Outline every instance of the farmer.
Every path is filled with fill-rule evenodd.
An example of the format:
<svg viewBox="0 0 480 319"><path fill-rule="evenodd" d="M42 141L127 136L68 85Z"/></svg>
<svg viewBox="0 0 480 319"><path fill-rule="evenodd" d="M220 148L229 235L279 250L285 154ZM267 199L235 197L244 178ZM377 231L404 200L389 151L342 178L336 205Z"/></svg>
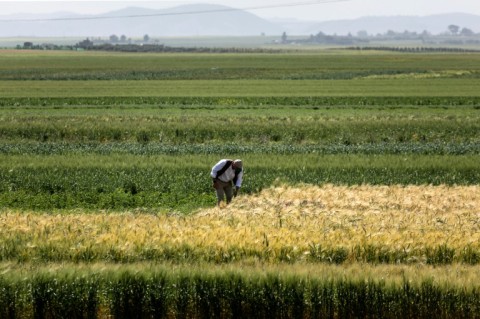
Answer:
<svg viewBox="0 0 480 319"><path fill-rule="evenodd" d="M221 159L218 163L214 165L211 171L211 176L213 180L213 187L216 191L217 200L217 204L219 207L221 202L226 195L226 203L228 204L232 201L232 196L236 196L241 186L243 177L243 162L239 159L234 160L226 159Z"/></svg>

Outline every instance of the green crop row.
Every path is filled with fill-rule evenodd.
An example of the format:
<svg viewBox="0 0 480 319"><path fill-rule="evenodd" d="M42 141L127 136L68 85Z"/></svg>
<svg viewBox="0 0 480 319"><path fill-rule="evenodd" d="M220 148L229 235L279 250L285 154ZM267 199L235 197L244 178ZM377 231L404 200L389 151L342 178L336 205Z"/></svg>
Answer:
<svg viewBox="0 0 480 319"><path fill-rule="evenodd" d="M223 143L227 141L243 144L252 143L256 144L275 143L289 144L312 143L320 145L331 144L342 144L347 145L364 144L433 143L478 143L480 139L480 124L479 117L446 117L438 118L434 116L385 118L363 117L337 118L319 117L255 117L253 113L245 116L233 116L226 120L223 116L197 117L192 115L176 116L96 116L92 115L88 116L14 116L0 123L0 140L6 141L71 142L81 143L90 142L137 142L143 144L152 142L166 144L184 144Z"/></svg>
<svg viewBox="0 0 480 319"><path fill-rule="evenodd" d="M153 269L109 266L100 271L80 269L76 271L74 266L55 271L45 270L26 274L20 271L7 269L7 275L0 276L0 318L96 318L113 317L118 319L126 318L325 318L477 318L480 314L480 293L476 285L469 289L437 282L432 278L415 279L413 284L407 276L398 280L384 279L358 275L354 278L340 274L341 270L337 270L332 276L310 276L303 273L299 275L292 272L281 273L275 270L259 271L219 270L215 272L209 269L185 269L173 270L167 266L157 266Z"/></svg>
<svg viewBox="0 0 480 319"><path fill-rule="evenodd" d="M318 96L342 97L347 96L375 97L379 96L392 97L398 96L437 97L465 97L478 96L478 90L480 79L452 78L442 78L429 77L416 79L402 78L387 79L379 78L370 78L347 80L254 80L249 79L229 80L128 80L116 81L83 81L79 80L63 81L0 81L0 91L3 97L16 97L21 98L32 97L37 98L41 97L46 98L58 97L63 98L88 97L140 97L149 96L182 97L265 97L274 96L278 97L291 96L303 97Z"/></svg>
<svg viewBox="0 0 480 319"><path fill-rule="evenodd" d="M44 210L57 208L68 209L81 207L91 209L118 209L142 207L189 211L202 206L214 205L214 198L209 176L210 168L219 158L212 155L179 155L154 157L121 155L115 156L78 156L74 154L70 156L2 156L2 163L0 169L0 201L3 207ZM460 184L468 185L480 183L480 174L477 155L465 156L457 156L377 155L373 156L357 155L274 155L254 154L242 156L237 154L246 162L245 181L243 187L243 193L252 193L268 187L279 180L290 184L307 183L319 185L327 183L346 184Z"/></svg>
<svg viewBox="0 0 480 319"><path fill-rule="evenodd" d="M382 142L378 143L350 144L344 141L336 144L276 144L272 143L255 145L249 144L240 144L228 142L224 144L171 144L149 143L67 143L63 142L57 143L45 142L41 143L31 142L11 143L11 142L0 144L0 155L47 155L90 154L103 155L126 154L147 156L166 155L212 155L225 156L225 154L254 154L277 155L312 154L332 155L343 154L385 155L389 154L404 155L416 154L421 155L480 155L480 143L451 142L427 143L414 142L392 143Z"/></svg>
<svg viewBox="0 0 480 319"><path fill-rule="evenodd" d="M86 71L58 70L47 70L43 69L33 70L20 70L4 71L0 72L0 80L47 80L54 81L77 80L87 81L104 80L217 80L250 79L307 80L345 80L372 77L412 77L410 78L430 76L435 77L476 79L480 78L480 71L474 71L451 73L436 73L427 69L402 69L343 71L307 70L282 70L280 73L278 69L249 68L243 67L234 67L227 69L206 68L202 69L172 70L139 70L117 71L109 70L105 71L97 70Z"/></svg>
<svg viewBox="0 0 480 319"><path fill-rule="evenodd" d="M432 96L347 96L275 96L241 97L235 96L227 97L191 97L187 96L181 97L174 96L168 97L145 96L141 97L133 96L118 97L112 96L100 96L98 97L20 97L10 98L4 97L0 98L0 107L6 108L11 107L17 108L42 107L76 107L80 106L89 107L99 106L107 108L117 106L142 106L147 105L160 106L178 106L190 109L205 107L215 107L236 106L260 108L270 106L300 106L323 107L333 106L376 107L413 106L447 107L458 106L473 106L480 107L480 96L444 96L440 97Z"/></svg>
<svg viewBox="0 0 480 319"><path fill-rule="evenodd" d="M28 234L21 235L17 233L15 237L11 236L1 236L3 244L0 248L0 261L7 262L27 263L31 262L44 263L96 263L100 262L128 264L138 262L190 264L204 263L219 264L231 264L237 262L247 262L254 260L267 264L313 264L348 265L354 263L361 263L375 265L409 265L426 263L434 266L460 264L479 267L480 263L480 251L470 246L458 248L453 248L444 244L411 249L404 247L393 248L377 245L359 244L350 248L339 246L326 248L318 244L311 243L307 254L293 246L284 246L280 248L259 247L255 248L243 248L232 246L220 248L216 247L200 247L184 243L180 245L174 245L170 242L156 245L138 245L131 251L126 251L124 247L84 241L80 244L67 238L61 243L50 243L46 240L42 242ZM144 209L137 212L148 213L148 209ZM44 230L48 234L48 225Z"/></svg>

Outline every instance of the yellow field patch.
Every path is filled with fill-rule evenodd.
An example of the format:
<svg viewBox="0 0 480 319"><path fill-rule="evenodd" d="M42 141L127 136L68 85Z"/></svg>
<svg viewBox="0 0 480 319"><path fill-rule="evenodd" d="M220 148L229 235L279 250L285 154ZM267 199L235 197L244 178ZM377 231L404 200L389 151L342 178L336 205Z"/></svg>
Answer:
<svg viewBox="0 0 480 319"><path fill-rule="evenodd" d="M372 75L361 77L359 78L372 79L421 79L444 78L452 78L465 77L470 76L475 73L469 70L444 70L440 71L433 71L420 73L416 72L395 74Z"/></svg>
<svg viewBox="0 0 480 319"><path fill-rule="evenodd" d="M188 253L204 260L236 260L254 256L267 261L309 260L315 251L334 251L340 249L347 253L343 261L353 261L373 246L384 254L403 254L408 258L401 262L426 262L425 249L444 246L452 249L457 257L467 250L478 253L480 249L480 186L339 186L327 185L319 187L305 185L294 187L278 187L267 189L256 195L237 197L229 207L205 209L188 216L176 214L164 215L130 213L93 213L44 214L6 210L0 215L1 241L5 243L3 251L16 251L12 258L27 260L40 258L66 260L81 260L87 252L92 260L108 260L113 253L120 260L137 260L143 258L164 258L168 252ZM7 245L17 245L15 249ZM144 257L152 254L157 257Z"/></svg>
<svg viewBox="0 0 480 319"><path fill-rule="evenodd" d="M239 199L236 204L223 210L213 209L201 212L193 218L203 221L214 220L222 225L228 225L238 233L244 233L239 240L245 242L251 237L246 234L254 230L257 234L264 233L271 238L270 243L274 245L291 245L302 249L309 243L319 243L323 245L352 247L359 244L367 244L409 249L416 247L424 247L445 244L459 249L466 246L480 248L480 186L351 186L353 187L327 185L322 187L305 186L298 188L280 187L266 190L257 196Z"/></svg>

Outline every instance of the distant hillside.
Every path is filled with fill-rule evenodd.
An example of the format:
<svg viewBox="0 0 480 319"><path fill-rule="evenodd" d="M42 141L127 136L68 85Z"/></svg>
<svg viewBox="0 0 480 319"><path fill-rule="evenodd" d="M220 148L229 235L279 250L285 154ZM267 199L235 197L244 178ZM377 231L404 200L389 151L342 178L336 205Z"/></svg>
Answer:
<svg viewBox="0 0 480 319"><path fill-rule="evenodd" d="M462 28L468 28L475 32L480 32L480 16L461 13L454 13L450 14L445 14L420 17L416 16L402 16L380 17L366 17L350 20L340 20L306 24L300 25L299 23L293 24L289 31L292 34L316 34L320 31L327 34L341 34L345 35L349 33L355 34L359 31L366 31L370 34L383 34L390 30L397 32L401 32L405 31L422 33L425 30L433 34L440 34L448 31L448 26L452 24L460 26Z"/></svg>
<svg viewBox="0 0 480 319"><path fill-rule="evenodd" d="M21 36L109 36L113 34L120 35L124 34L129 37L137 37L147 34L151 36L220 36L224 35L241 36L258 35L262 34L271 35L280 35L283 29L276 24L260 18L253 14L240 10L233 10L229 7L218 5L199 4L195 5L187 5L161 10L157 10L132 7L96 16L84 16L66 13L60 13L38 16L27 15L5 16L0 17L1 20L12 19L22 19L83 18L88 18L88 20L31 21L23 22L0 22L0 37ZM189 14L193 12L201 12L203 13ZM131 18L119 18L128 16Z"/></svg>
<svg viewBox="0 0 480 319"><path fill-rule="evenodd" d="M355 34L359 31L366 31L370 34L383 34L390 30L397 32L410 31L422 32L426 30L433 34L439 34L447 31L448 25L454 24L464 28L468 28L475 32L480 32L480 16L460 13L427 16L423 17L407 16L381 17L365 17L357 19L320 22L316 21L286 20L276 20L268 21L248 12L220 5L197 4L179 6L168 9L160 10L132 7L99 15L92 15L88 16L62 12L45 15L22 15L0 16L0 20L39 19L63 19L55 21L0 21L0 37L32 36L41 37L107 37L113 34L118 36L123 35L130 37L142 37L146 34L152 37L159 36L254 36L264 34L270 36L279 36L285 31L289 35L314 35L320 32L331 34L345 35L349 33Z"/></svg>

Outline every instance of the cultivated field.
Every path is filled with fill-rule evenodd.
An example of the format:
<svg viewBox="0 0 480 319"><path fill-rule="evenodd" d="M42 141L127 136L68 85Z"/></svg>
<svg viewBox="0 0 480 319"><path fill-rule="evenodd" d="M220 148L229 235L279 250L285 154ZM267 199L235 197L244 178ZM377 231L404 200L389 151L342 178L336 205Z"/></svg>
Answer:
<svg viewBox="0 0 480 319"><path fill-rule="evenodd" d="M479 317L480 209L480 54L323 51L230 54L135 54L71 52L0 51L0 314L1 318L109 318L238 318L242 317L317 318ZM241 193L229 207L216 208L209 174L212 164L224 157L244 159L245 179Z"/></svg>
<svg viewBox="0 0 480 319"><path fill-rule="evenodd" d="M271 263L292 262L324 262L340 264L358 262L404 264L448 264L455 262L470 264L480 263L480 189L478 185L472 186L342 186L324 185L320 187L306 186L268 188L257 194L238 198L237 203L228 207L203 209L192 215L164 214L147 214L133 210L125 212L100 212L92 214L50 214L9 210L2 216L3 242L3 259L16 261L117 262L131 262L147 260L185 262L201 261L218 263L240 261Z"/></svg>

